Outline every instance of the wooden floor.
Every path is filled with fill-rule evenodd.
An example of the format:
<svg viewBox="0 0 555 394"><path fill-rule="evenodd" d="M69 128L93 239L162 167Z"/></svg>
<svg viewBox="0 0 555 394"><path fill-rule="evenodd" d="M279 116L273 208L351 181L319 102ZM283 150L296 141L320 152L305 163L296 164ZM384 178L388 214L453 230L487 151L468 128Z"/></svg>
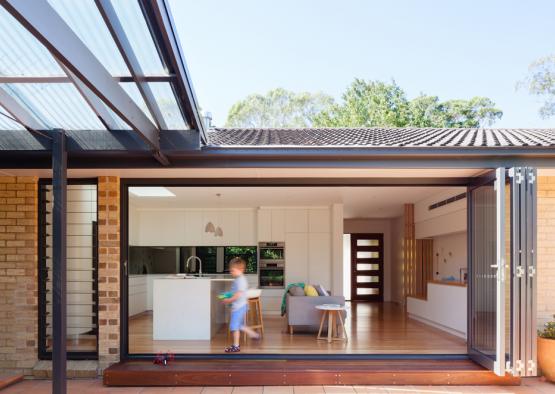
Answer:
<svg viewBox="0 0 555 394"><path fill-rule="evenodd" d="M368 360L356 361L338 360L334 361L298 360L229 360L218 360L172 361L166 366L155 365L149 361L128 361L112 365L104 371L103 380L105 385L112 386L259 386L315 385L516 385L520 384L520 379L512 377L499 377L468 360Z"/></svg>
<svg viewBox="0 0 555 394"><path fill-rule="evenodd" d="M261 354L467 354L466 342L462 339L417 321L407 318L404 310L395 303L359 303L352 305L345 325L350 338L347 343L336 341L330 344L325 341L316 341L316 333L296 333L292 336L287 333L285 320L278 316L264 316L265 334L261 341L249 341L241 346L242 353ZM210 341L156 341L152 339L152 315L147 312L129 320L129 354L163 353L167 352L188 354L195 353L222 353L227 343L227 335L225 327Z"/></svg>

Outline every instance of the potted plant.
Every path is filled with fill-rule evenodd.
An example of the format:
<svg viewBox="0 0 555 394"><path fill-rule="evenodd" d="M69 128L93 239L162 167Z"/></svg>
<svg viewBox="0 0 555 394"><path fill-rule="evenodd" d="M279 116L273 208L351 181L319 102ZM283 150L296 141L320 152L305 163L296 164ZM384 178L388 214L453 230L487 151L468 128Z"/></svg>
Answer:
<svg viewBox="0 0 555 394"><path fill-rule="evenodd" d="M546 322L542 330L538 330L538 347L537 352L538 362L542 372L546 379L552 382L555 382L555 321Z"/></svg>

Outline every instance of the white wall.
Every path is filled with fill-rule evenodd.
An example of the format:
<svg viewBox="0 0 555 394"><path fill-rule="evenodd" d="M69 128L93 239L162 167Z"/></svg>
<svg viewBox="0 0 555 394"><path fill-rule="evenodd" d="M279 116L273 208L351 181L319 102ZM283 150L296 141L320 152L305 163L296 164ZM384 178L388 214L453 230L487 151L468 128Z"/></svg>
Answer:
<svg viewBox="0 0 555 394"><path fill-rule="evenodd" d="M467 235L465 231L460 233L457 233L434 237L433 238L434 262L434 279L443 279L452 276L458 281L460 278L460 268L467 268Z"/></svg>
<svg viewBox="0 0 555 394"><path fill-rule="evenodd" d="M429 211L430 205L462 193L466 189L458 187L453 188L447 188L427 198L415 203L415 234L417 239L428 238L453 233L466 231L467 224L466 211L466 198Z"/></svg>
<svg viewBox="0 0 555 394"><path fill-rule="evenodd" d="M344 219L344 233L348 234L357 233L384 233L384 301L391 301L391 239L390 235L391 223L391 219ZM343 278L343 284L350 280L350 269L342 271L348 276ZM344 289L344 295L346 290ZM350 299L350 293L348 297Z"/></svg>

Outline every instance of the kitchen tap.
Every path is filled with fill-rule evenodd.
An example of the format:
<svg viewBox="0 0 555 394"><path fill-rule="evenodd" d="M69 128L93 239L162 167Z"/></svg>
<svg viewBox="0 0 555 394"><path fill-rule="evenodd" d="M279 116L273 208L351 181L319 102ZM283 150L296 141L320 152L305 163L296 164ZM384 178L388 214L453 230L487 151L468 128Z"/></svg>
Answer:
<svg viewBox="0 0 555 394"><path fill-rule="evenodd" d="M185 270L188 271L189 271L189 265L191 261L196 259L198 261L199 265L199 277L203 276L202 275L202 261L199 257L195 255L191 255L186 261L185 266Z"/></svg>

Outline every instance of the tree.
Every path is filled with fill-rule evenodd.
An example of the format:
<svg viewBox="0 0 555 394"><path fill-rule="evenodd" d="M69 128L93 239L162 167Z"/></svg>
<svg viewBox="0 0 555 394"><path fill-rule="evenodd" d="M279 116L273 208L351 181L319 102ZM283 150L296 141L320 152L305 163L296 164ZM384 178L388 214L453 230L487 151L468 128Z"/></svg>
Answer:
<svg viewBox="0 0 555 394"><path fill-rule="evenodd" d="M320 93L313 94L306 92L296 93L281 88L277 88L268 92L264 95L258 94L252 94L234 104L229 111L226 123L226 127L257 128L298 128L311 127L314 115L320 112L332 104L333 100L330 96Z"/></svg>
<svg viewBox="0 0 555 394"><path fill-rule="evenodd" d="M404 91L394 82L388 83L355 79L342 96L342 102L331 106L313 117L314 126L327 127L471 127L479 127L485 124L490 125L496 120L502 118L502 111L496 108L493 101L484 97L475 97L469 100L449 100L442 103L437 96L421 95L412 100L408 100Z"/></svg>
<svg viewBox="0 0 555 394"><path fill-rule="evenodd" d="M519 83L517 87L524 87L528 90L530 94L540 97L544 101L542 106L539 111L541 118L548 118L555 115L555 54L538 59L529 66L529 72L527 78Z"/></svg>

